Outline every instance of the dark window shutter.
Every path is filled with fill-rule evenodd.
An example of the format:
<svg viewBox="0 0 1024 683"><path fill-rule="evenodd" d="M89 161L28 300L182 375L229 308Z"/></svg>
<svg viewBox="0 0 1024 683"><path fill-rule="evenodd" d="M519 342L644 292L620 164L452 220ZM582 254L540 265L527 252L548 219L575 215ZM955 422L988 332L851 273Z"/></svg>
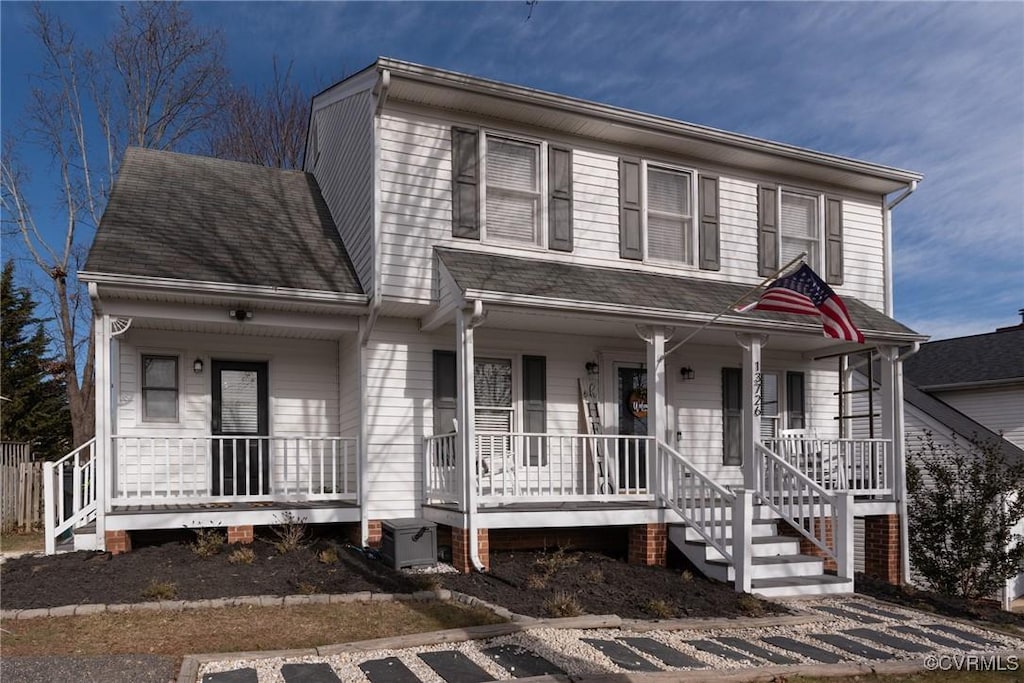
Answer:
<svg viewBox="0 0 1024 683"><path fill-rule="evenodd" d="M452 233L454 237L480 240L479 196L478 131L458 128L452 128L452 219Z"/></svg>
<svg viewBox="0 0 1024 683"><path fill-rule="evenodd" d="M786 372L786 393L788 424L789 429L804 429L806 425L804 382L804 372Z"/></svg>
<svg viewBox="0 0 1024 683"><path fill-rule="evenodd" d="M843 284L843 221L842 200L835 197L825 197L825 264L826 282L830 284Z"/></svg>
<svg viewBox="0 0 1024 683"><path fill-rule="evenodd" d="M456 352L435 350L433 356L433 434L449 434L453 429L453 422L457 415L457 381Z"/></svg>
<svg viewBox="0 0 1024 683"><path fill-rule="evenodd" d="M549 151L548 169L549 187L549 249L570 252L573 248L572 199L572 150L550 146Z"/></svg>
<svg viewBox="0 0 1024 683"><path fill-rule="evenodd" d="M643 256L643 250L640 220L641 209L640 188L640 164L638 160L632 159L620 159L619 166L620 243L620 257L625 259L642 260Z"/></svg>
<svg viewBox="0 0 1024 683"><path fill-rule="evenodd" d="M723 412L723 465L732 466L742 465L742 440L743 418L742 403L742 370L737 368L722 368Z"/></svg>
<svg viewBox="0 0 1024 683"><path fill-rule="evenodd" d="M717 177L700 175L698 182L699 220L699 268L716 271L720 269L720 230L719 207L719 182Z"/></svg>
<svg viewBox="0 0 1024 683"><path fill-rule="evenodd" d="M778 197L775 185L759 185L758 190L758 271L760 276L765 277L773 275L779 267L778 256L778 210L777 203Z"/></svg>
<svg viewBox="0 0 1024 683"><path fill-rule="evenodd" d="M542 356L524 356L522 358L523 394L523 420L524 432L542 434L546 432L546 358ZM544 447L544 440L539 438L533 439L528 438L525 444L529 463L533 465L545 465L547 459Z"/></svg>

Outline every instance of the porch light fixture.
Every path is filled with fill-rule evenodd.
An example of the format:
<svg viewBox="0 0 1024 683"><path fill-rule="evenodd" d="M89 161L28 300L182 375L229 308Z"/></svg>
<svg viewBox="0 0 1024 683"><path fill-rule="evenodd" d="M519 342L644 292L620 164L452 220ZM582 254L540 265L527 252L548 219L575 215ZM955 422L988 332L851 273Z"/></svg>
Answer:
<svg viewBox="0 0 1024 683"><path fill-rule="evenodd" d="M680 367L680 375L683 381L690 381L694 379L695 375L694 371L691 367L687 366Z"/></svg>
<svg viewBox="0 0 1024 683"><path fill-rule="evenodd" d="M193 370L195 374L202 374L204 368L204 364L202 358L196 358L193 363Z"/></svg>
<svg viewBox="0 0 1024 683"><path fill-rule="evenodd" d="M588 375L592 375L597 373L599 367L597 363L593 361L588 361L585 366L586 371Z"/></svg>

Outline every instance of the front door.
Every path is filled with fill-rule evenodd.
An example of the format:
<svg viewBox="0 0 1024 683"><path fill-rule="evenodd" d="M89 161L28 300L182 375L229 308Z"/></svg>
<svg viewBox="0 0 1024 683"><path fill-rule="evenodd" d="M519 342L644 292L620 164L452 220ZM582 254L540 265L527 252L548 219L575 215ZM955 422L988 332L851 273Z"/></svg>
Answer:
<svg viewBox="0 0 1024 683"><path fill-rule="evenodd" d="M212 433L214 437L212 448L212 495L264 495L270 492L269 471L268 409L267 362L214 361L212 365Z"/></svg>
<svg viewBox="0 0 1024 683"><path fill-rule="evenodd" d="M619 435L648 436L647 418L647 370L639 364L615 364L616 389L618 408L618 431ZM637 442L630 440L620 440L618 450L618 488L633 491L646 488L647 454L646 442Z"/></svg>

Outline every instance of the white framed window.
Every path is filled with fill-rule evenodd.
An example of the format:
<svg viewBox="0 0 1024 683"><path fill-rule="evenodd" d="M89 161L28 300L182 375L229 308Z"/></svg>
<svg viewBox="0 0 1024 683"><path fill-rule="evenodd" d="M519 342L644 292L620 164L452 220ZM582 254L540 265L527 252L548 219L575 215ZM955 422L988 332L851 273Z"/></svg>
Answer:
<svg viewBox="0 0 1024 683"><path fill-rule="evenodd" d="M141 383L142 417L143 421L160 422L174 422L178 420L179 377L178 356L142 354L141 359Z"/></svg>
<svg viewBox="0 0 1024 683"><path fill-rule="evenodd" d="M513 393L513 364L510 358L476 358L474 364L475 425L478 432L496 432L507 433L516 431L515 404Z"/></svg>
<svg viewBox="0 0 1024 683"><path fill-rule="evenodd" d="M483 137L483 203L482 219L484 240L530 246L543 246L545 242L545 200L546 156L544 143L485 133Z"/></svg>
<svg viewBox="0 0 1024 683"><path fill-rule="evenodd" d="M822 272L821 253L821 246L823 239L823 203L821 195L812 193L780 188L779 193L779 252L780 263L787 263L801 253L806 251L808 264L817 272Z"/></svg>
<svg viewBox="0 0 1024 683"><path fill-rule="evenodd" d="M646 260L664 262L678 265L692 265L694 261L695 225L693 217L694 195L694 172L645 162L644 167L644 203Z"/></svg>
<svg viewBox="0 0 1024 683"><path fill-rule="evenodd" d="M778 434L780 413L779 379L778 373L766 372L761 375L761 401L760 432L761 438L775 438Z"/></svg>

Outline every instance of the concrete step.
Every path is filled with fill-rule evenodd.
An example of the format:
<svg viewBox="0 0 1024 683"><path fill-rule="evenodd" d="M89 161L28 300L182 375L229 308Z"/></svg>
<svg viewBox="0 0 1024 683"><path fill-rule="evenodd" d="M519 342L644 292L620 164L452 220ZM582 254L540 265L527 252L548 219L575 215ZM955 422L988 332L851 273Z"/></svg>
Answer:
<svg viewBox="0 0 1024 683"><path fill-rule="evenodd" d="M752 580L751 593L767 598L794 597L834 594L854 593L854 581L824 573L814 575L798 577L787 577L756 579Z"/></svg>

